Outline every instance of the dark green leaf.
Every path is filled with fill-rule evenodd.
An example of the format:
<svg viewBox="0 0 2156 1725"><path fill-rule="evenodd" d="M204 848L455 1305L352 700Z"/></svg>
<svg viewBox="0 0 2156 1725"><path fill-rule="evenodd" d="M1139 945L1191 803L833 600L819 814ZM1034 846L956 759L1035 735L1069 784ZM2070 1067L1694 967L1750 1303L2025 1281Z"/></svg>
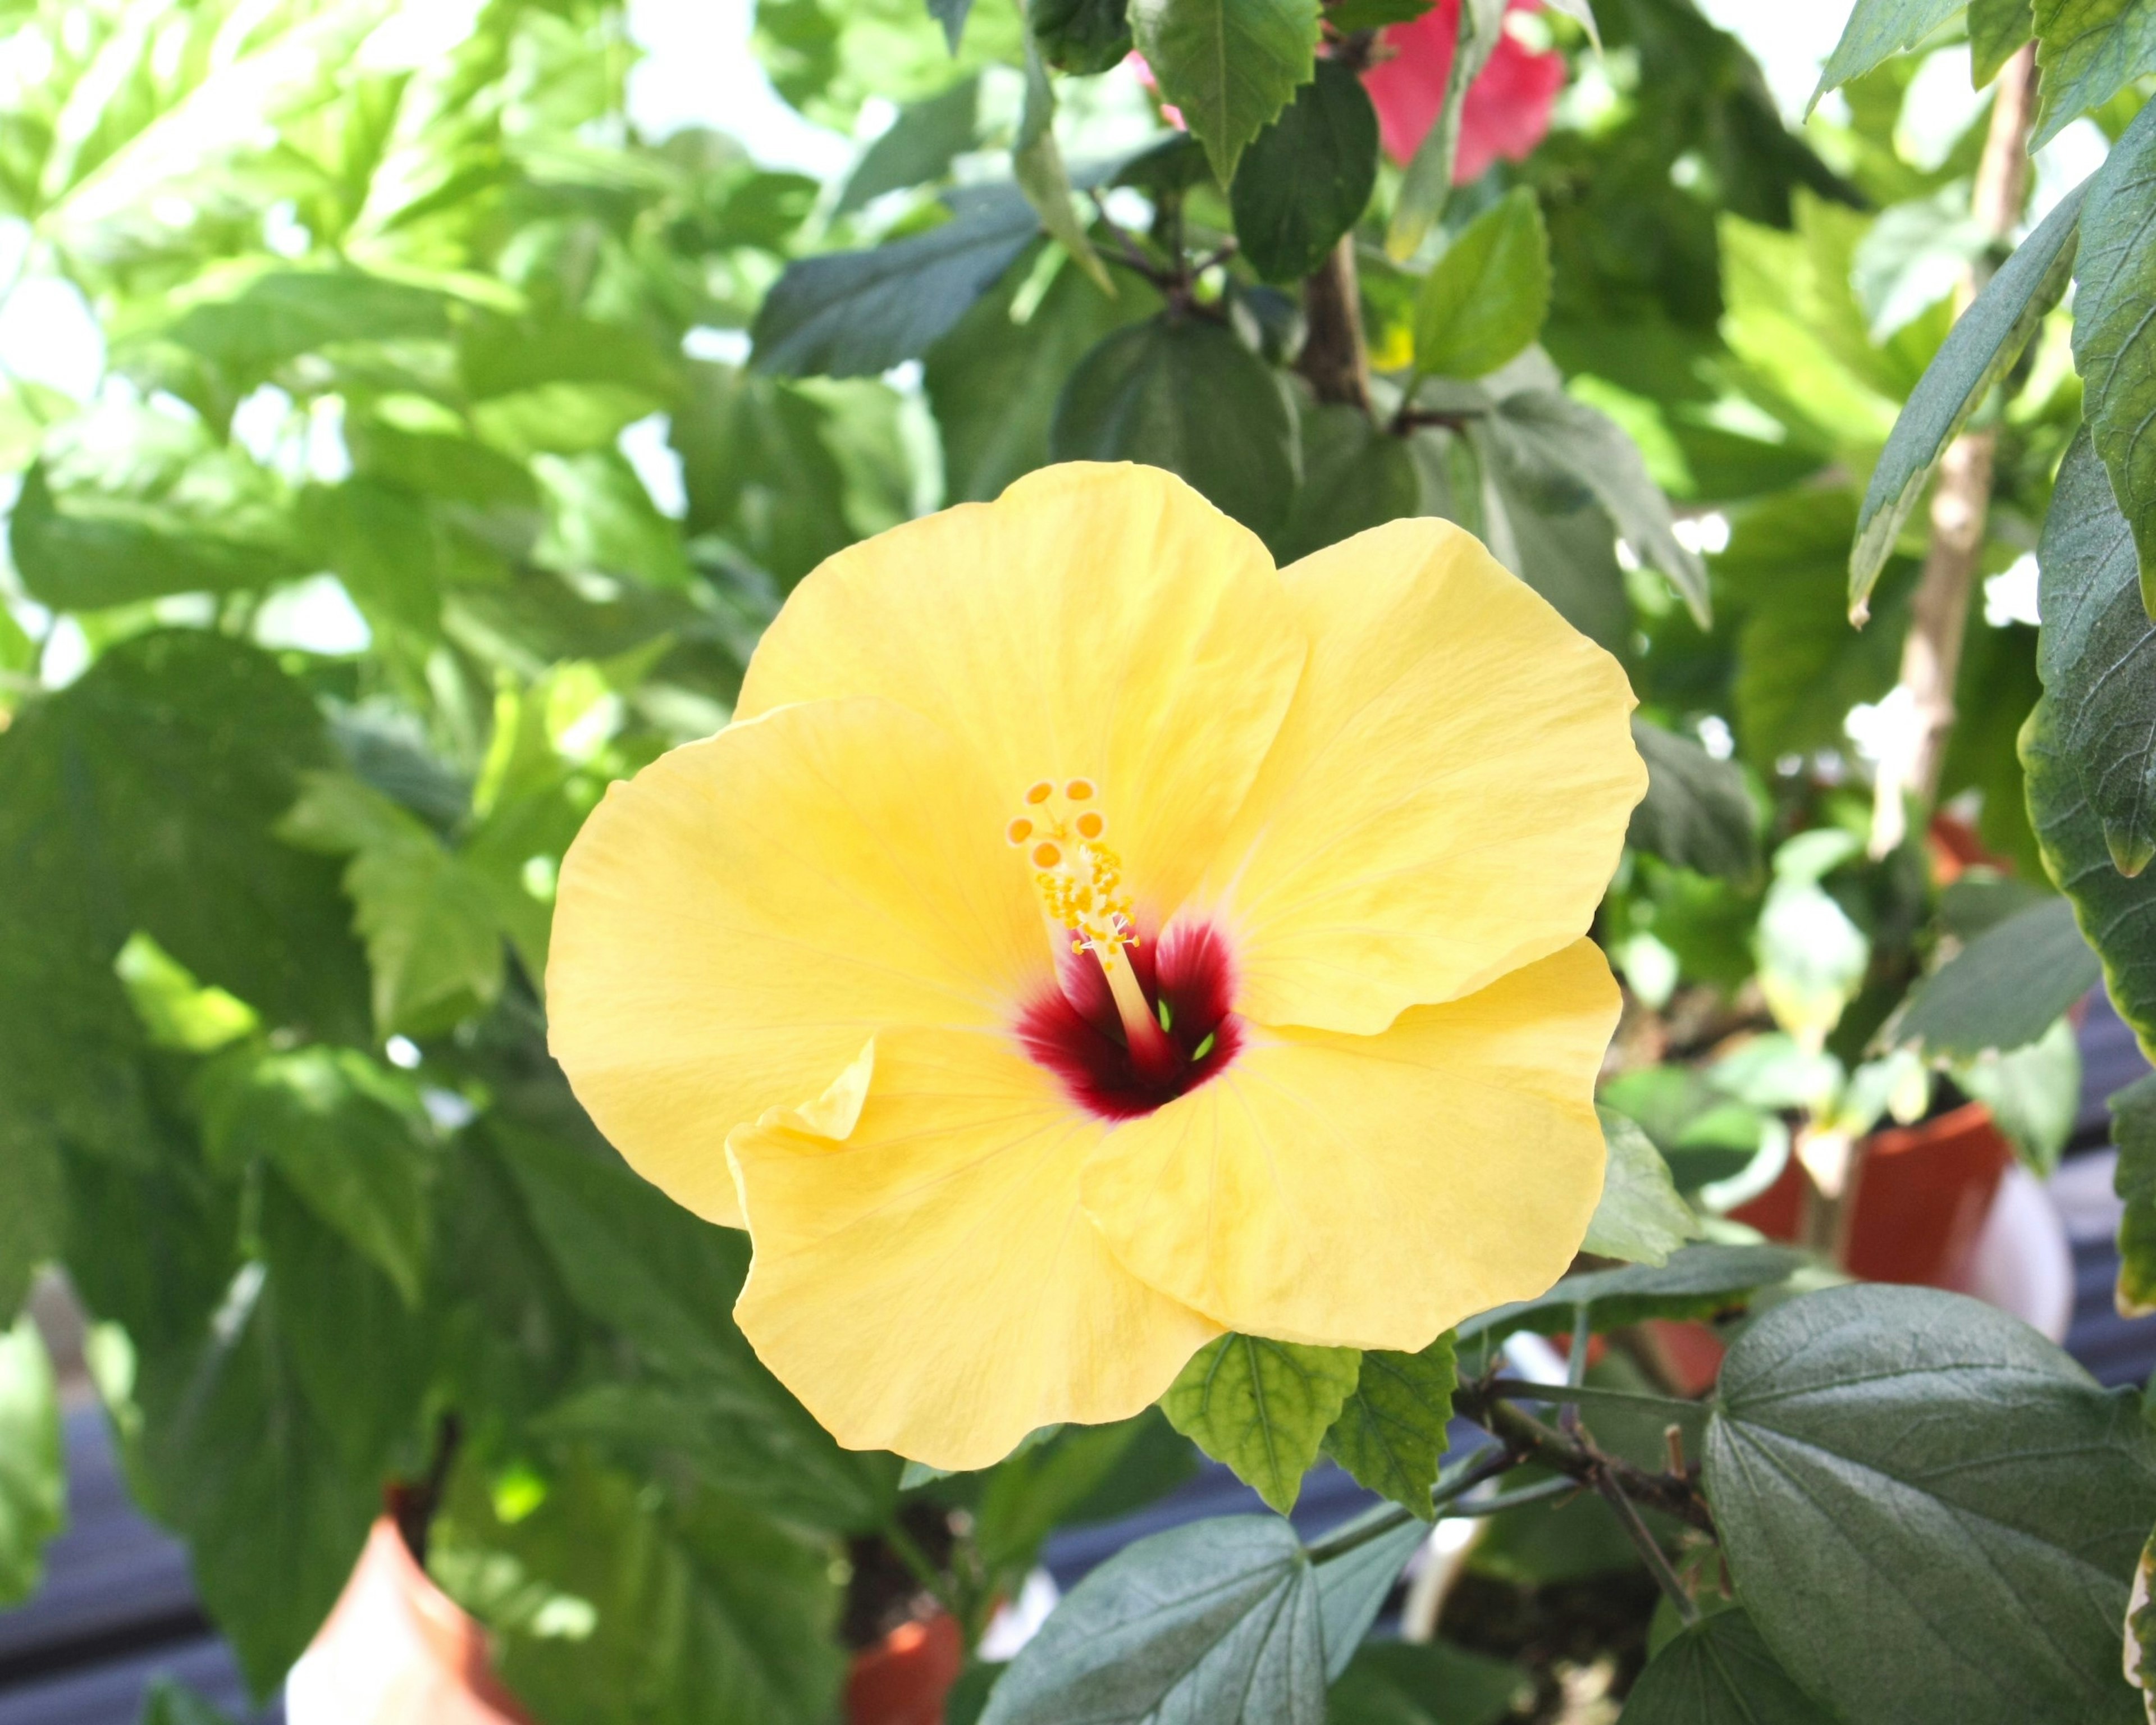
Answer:
<svg viewBox="0 0 2156 1725"><path fill-rule="evenodd" d="M1129 18L1136 44L1158 80L1162 98L1178 108L1224 185L1232 183L1242 151L1312 76L1320 20L1317 0L1132 0Z"/></svg>
<svg viewBox="0 0 2156 1725"><path fill-rule="evenodd" d="M1419 371L1435 377L1481 377L1514 358L1537 336L1548 311L1552 285L1548 234L1534 193L1519 187L1476 218L1445 252L1423 282L1416 305L1414 362Z"/></svg>
<svg viewBox="0 0 2156 1725"><path fill-rule="evenodd" d="M2156 66L2156 11L2141 0L2033 0L2033 23L2038 42L2037 60L2041 79L2040 107L2030 147L2040 148L2076 118L2104 105L2125 85Z"/></svg>
<svg viewBox="0 0 2156 1725"><path fill-rule="evenodd" d="M1994 80L2015 51L2030 40L2035 28L2031 0L1970 0L1968 13L1973 88L1982 89Z"/></svg>
<svg viewBox="0 0 2156 1725"><path fill-rule="evenodd" d="M1626 1701L1625 1717L1635 1725L1834 1725L1833 1718L1789 1679L1741 1607L1718 1611L1681 1631L1656 1655Z"/></svg>
<svg viewBox="0 0 2156 1725"><path fill-rule="evenodd" d="M2143 604L2133 539L2085 427L2062 462L2038 550L2041 570L2038 660L2058 745L2076 765L2115 867L2123 875L2138 875L2156 853L2156 627Z"/></svg>
<svg viewBox="0 0 2156 1725"><path fill-rule="evenodd" d="M1250 143L1236 171L1230 196L1235 229L1244 255L1261 278L1269 281L1296 280L1313 272L1366 209L1375 182L1378 146L1377 115L1358 76L1336 60L1322 60L1276 120Z"/></svg>
<svg viewBox="0 0 2156 1725"><path fill-rule="evenodd" d="M930 14L942 26L950 52L955 55L957 52L973 0L925 0Z"/></svg>
<svg viewBox="0 0 2156 1725"><path fill-rule="evenodd" d="M1685 1245L1661 1266L1636 1266L1577 1274L1564 1278L1539 1299L1495 1308L1464 1322L1457 1327L1458 1344L1464 1355L1469 1340L1488 1345L1519 1329L1551 1335L1573 1330L1584 1306L1596 1330L1613 1329L1653 1317L1705 1317L1744 1304L1752 1293L1786 1280L1807 1261L1804 1254L1789 1247L1708 1245Z"/></svg>
<svg viewBox="0 0 2156 1725"><path fill-rule="evenodd" d="M66 1481L57 1392L52 1367L37 1326L26 1315L0 1336L0 1604L15 1604L33 1593L41 1580L44 1547L65 1525Z"/></svg>
<svg viewBox="0 0 2156 1725"><path fill-rule="evenodd" d="M1328 1681L1337 1680L1354 1657L1411 1556L1429 1538L1427 1523L1412 1519L1365 1541L1341 1555L1322 1561L1317 1567L1318 1604ZM1367 1512L1364 1520L1391 1513L1382 1507Z"/></svg>
<svg viewBox="0 0 2156 1725"><path fill-rule="evenodd" d="M1430 11L1437 0L1337 0L1326 9L1328 20L1343 34L1367 29L1380 29L1389 24L1411 23Z"/></svg>
<svg viewBox="0 0 2156 1725"><path fill-rule="evenodd" d="M1659 1266L1700 1232L1698 1219L1676 1189L1668 1165L1645 1132L1630 1120L1606 1108L1599 1110L1608 1152L1603 1191L1581 1248L1596 1255Z"/></svg>
<svg viewBox="0 0 2156 1725"><path fill-rule="evenodd" d="M2028 791L2030 814L2051 877L2072 903L2082 935L2102 959L2107 988L2122 1017L2133 1028L2145 1052L2156 1051L2156 873L2123 878L2114 866L2099 819L2087 797L2078 762L2059 742L2051 701L2048 696L2031 714L2021 733L2020 752Z"/></svg>
<svg viewBox="0 0 2156 1725"><path fill-rule="evenodd" d="M1132 44L1128 0L1033 0L1027 14L1034 42L1049 65L1072 74L1091 74L1107 71L1127 59Z"/></svg>
<svg viewBox="0 0 2156 1725"><path fill-rule="evenodd" d="M1430 1495L1440 1459L1447 1446L1452 1394L1457 1378L1452 1339L1448 1333L1417 1354L1373 1349L1364 1353L1354 1386L1323 1438L1323 1449L1360 1483L1429 1520L1435 1515Z"/></svg>
<svg viewBox="0 0 2156 1725"><path fill-rule="evenodd" d="M1507 397L1487 424L1518 469L1536 472L1552 487L1568 482L1592 494L1641 560L1666 575L1703 624L1708 608L1707 576L1701 558L1676 539L1667 501L1649 476L1639 449L1619 427L1602 414L1557 390L1529 390Z"/></svg>
<svg viewBox="0 0 2156 1725"><path fill-rule="evenodd" d="M732 367L700 362L690 367L688 398L673 417L669 437L681 459L689 508L685 526L691 534L722 534L786 588L855 537L844 516L845 477L827 440L831 414L797 386Z"/></svg>
<svg viewBox="0 0 2156 1725"><path fill-rule="evenodd" d="M1168 1721L1204 1720L1209 1725L1322 1725L1326 1666L1314 1573L1291 1527L1271 1517L1233 1517L1199 1522L1137 1541L1091 1573L1069 1595L998 1681L981 1725L1066 1725L1080 1717L1096 1725L1165 1725Z"/></svg>
<svg viewBox="0 0 2156 1725"><path fill-rule="evenodd" d="M793 262L767 295L752 329L757 369L784 376L874 376L930 348L1010 266L1039 233L1039 218L1013 187L966 199L951 219L926 232L863 251L833 254Z"/></svg>
<svg viewBox="0 0 2156 1725"><path fill-rule="evenodd" d="M1417 514L1420 485L1406 441L1392 434L1360 408L1339 404L1320 404L1299 409L1303 474L1292 507L1274 543L1281 562L1291 562L1387 521Z"/></svg>
<svg viewBox="0 0 2156 1725"><path fill-rule="evenodd" d="M993 500L1011 480L1050 460L1049 436L1056 400L1066 379L1085 354L1114 330L1149 314L1160 302L1150 290L1127 278L1112 300L1084 274L1065 264L1022 322L1014 316L1026 274L1016 270L974 307L926 357L924 382L942 439L947 495L953 501Z"/></svg>
<svg viewBox="0 0 2156 1725"><path fill-rule="evenodd" d="M1872 472L1859 516L1850 559L1850 606L1859 618L1906 522L1950 442L2019 359L2048 311L2057 303L2071 274L2087 182L2066 196L2001 267L1952 329L1912 392Z"/></svg>
<svg viewBox="0 0 2156 1725"><path fill-rule="evenodd" d="M2156 1075L2146 1076L2109 1097L2112 1139L2119 1154L2114 1173L2114 1188L2124 1206L2117 1232L2120 1260L2114 1296L2118 1308L2124 1315L2140 1317L2156 1312Z"/></svg>
<svg viewBox="0 0 2156 1725"><path fill-rule="evenodd" d="M833 213L835 217L856 210L886 193L921 185L943 177L957 157L976 146L980 82L978 74L964 78L936 96L902 109L890 127L870 145L848 177Z"/></svg>
<svg viewBox="0 0 2156 1725"><path fill-rule="evenodd" d="M1263 536L1281 526L1295 495L1297 460L1294 423L1285 393L1273 372L1216 322L1170 313L1106 336L1085 357L1064 388L1050 430L1050 450L1056 459L1135 460L1176 472L1222 510Z"/></svg>
<svg viewBox="0 0 2156 1725"><path fill-rule="evenodd" d="M1989 1050L2010 1050L2034 1042L2101 979L2101 965L2078 931L2071 906L2061 898L2032 906L1983 932L1919 987L1898 1027L1899 1040L1919 1044L1930 1054L1971 1058Z"/></svg>
<svg viewBox="0 0 2156 1725"><path fill-rule="evenodd" d="M1169 1421L1209 1455L1228 1466L1270 1505L1284 1513L1294 1505L1304 1475L1317 1458L1322 1440L1355 1388L1361 1356L1353 1349L1315 1347L1229 1333L1199 1349L1161 1399Z"/></svg>
<svg viewBox="0 0 2156 1725"><path fill-rule="evenodd" d="M1141 1433L1142 1421L1133 1420L1100 1427L1067 1426L1041 1443L1027 1445L991 1471L975 1513L975 1541L983 1562L993 1574L1023 1574L1030 1568L1045 1538L1107 1480Z"/></svg>
<svg viewBox="0 0 2156 1725"><path fill-rule="evenodd" d="M1911 1718L2011 1717L2035 1725L2135 1721L2142 1712L2117 1662L2128 1582L2156 1502L2156 1439L2132 1399L2103 1391L2066 1354L2011 1317L1960 1295L1871 1284L1833 1288L1780 1305L1749 1327L1725 1359L1707 1448L1705 1484L1739 1595L1779 1661L1851 1725L1902 1725Z"/></svg>
<svg viewBox="0 0 2156 1725"><path fill-rule="evenodd" d="M1511 1717L1531 1686L1520 1667L1438 1640L1422 1644L1375 1643L1363 1646L1327 1697L1327 1725L1493 1725Z"/></svg>
<svg viewBox="0 0 2156 1725"><path fill-rule="evenodd" d="M137 1725L232 1725L227 1715L196 1692L164 1676L154 1678L144 1693L142 1711Z"/></svg>
<svg viewBox="0 0 2156 1725"><path fill-rule="evenodd" d="M1743 879L1759 868L1758 816L1741 772L1733 763L1715 758L1697 742L1635 716L1632 724L1633 738L1650 770L1647 794L1632 814L1627 842L1674 864L1710 875Z"/></svg>
<svg viewBox="0 0 2156 1725"><path fill-rule="evenodd" d="M2082 216L2073 341L2094 443L2138 547L2143 607L2156 615L2156 449L2146 435L2156 413L2156 335L2148 329L2146 310L2156 286L2156 243L2147 220L2145 187L2156 168L2156 108L2144 107L2092 177ZM2156 28L2156 8L2143 8L2152 28Z"/></svg>
<svg viewBox="0 0 2156 1725"><path fill-rule="evenodd" d="M1859 0L1825 65L1806 112L1828 91L1856 79L1897 54L1916 47L1962 12L1964 0Z"/></svg>
<svg viewBox="0 0 2156 1725"><path fill-rule="evenodd" d="M0 1084L0 1189L8 1194L8 1204L0 1209L0 1318L21 1309L37 1266L57 1255L62 1236L64 1198L58 1153L51 1137L21 1119L8 1117L8 1106L16 1099ZM42 997L35 994L18 998L33 1011L43 1011ZM16 986L16 979L0 969L0 993ZM23 1045L8 1024L8 1046L19 1053ZM8 939L13 931L0 922L0 942Z"/></svg>

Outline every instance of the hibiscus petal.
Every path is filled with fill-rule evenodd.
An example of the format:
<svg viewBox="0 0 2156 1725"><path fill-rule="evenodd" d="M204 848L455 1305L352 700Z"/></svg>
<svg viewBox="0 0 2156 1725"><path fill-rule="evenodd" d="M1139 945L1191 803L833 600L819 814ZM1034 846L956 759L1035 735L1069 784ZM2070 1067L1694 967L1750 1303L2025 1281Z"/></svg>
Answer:
<svg viewBox="0 0 2156 1725"><path fill-rule="evenodd" d="M1252 1021L1374 1034L1409 1006L1458 999L1584 933L1616 865L1631 809L1645 792L1645 770L1630 737L1630 691L1622 669L1459 528L1435 520L1406 520L1371 530L1301 561L1283 573L1311 642L1309 665L1277 741L1198 900L1231 931L1237 959L1236 1010Z"/></svg>
<svg viewBox="0 0 2156 1725"><path fill-rule="evenodd" d="M762 1358L844 1445L888 1449L942 1468L973 1469L998 1461L1032 1430L1060 1421L1104 1422L1132 1415L1157 1399L1217 1327L1137 1280L1119 1264L1079 1206L1080 1170L1104 1131L1063 1100L1053 1081L1000 1034L901 1030L878 1039L867 1102L843 1142L766 1122L737 1130L729 1140L757 1249L736 1317Z"/></svg>
<svg viewBox="0 0 2156 1725"><path fill-rule="evenodd" d="M1015 814L1029 784L1080 775L1096 781L1129 888L1153 921L1180 902L1243 798L1287 706L1304 659L1303 636L1263 544L1171 474L1129 464L1065 464L1020 478L993 504L966 505L907 524L834 555L802 583L756 649L737 711L749 716L783 702L860 693L885 696L927 716L973 746Z"/></svg>
<svg viewBox="0 0 2156 1725"><path fill-rule="evenodd" d="M1144 1280L1229 1328L1296 1342L1414 1351L1471 1312L1546 1291L1572 1261L1601 1191L1605 1151L1592 1102L1593 1081L1619 1011L1619 993L1599 948L1582 940L1463 1000L1410 1011L1383 1034L1366 1039L1309 1030L1260 1033L1224 1073L1156 1112L1110 1131L1085 1171L1085 1205L1125 1265Z"/></svg>
<svg viewBox="0 0 2156 1725"><path fill-rule="evenodd" d="M670 753L608 793L563 860L548 972L551 1047L590 1114L634 1168L690 1209L715 1221L741 1224L723 1146L728 1131L769 1109L819 1096L882 1027L905 1023L1001 1025L1015 997L1050 973L1034 892L1002 835L1007 814L968 751L921 716L881 700L860 699L788 707Z"/></svg>

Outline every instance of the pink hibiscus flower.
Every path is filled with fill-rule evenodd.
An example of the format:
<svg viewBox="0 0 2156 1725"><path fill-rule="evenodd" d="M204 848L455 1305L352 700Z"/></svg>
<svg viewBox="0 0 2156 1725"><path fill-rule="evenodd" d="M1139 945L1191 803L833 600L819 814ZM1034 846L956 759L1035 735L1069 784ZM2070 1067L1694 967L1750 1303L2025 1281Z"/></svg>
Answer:
<svg viewBox="0 0 2156 1725"><path fill-rule="evenodd" d="M1562 54L1531 51L1507 33L1466 93L1454 173L1455 184L1464 184L1480 177L1496 159L1522 161L1547 134L1556 97L1565 82L1567 68ZM1378 115L1382 143L1388 154L1403 163L1411 157L1440 115L1457 39L1460 0L1440 0L1431 10L1413 22L1388 28L1382 40L1393 54L1366 72L1364 82ZM1535 9L1539 0L1512 0L1508 10Z"/></svg>

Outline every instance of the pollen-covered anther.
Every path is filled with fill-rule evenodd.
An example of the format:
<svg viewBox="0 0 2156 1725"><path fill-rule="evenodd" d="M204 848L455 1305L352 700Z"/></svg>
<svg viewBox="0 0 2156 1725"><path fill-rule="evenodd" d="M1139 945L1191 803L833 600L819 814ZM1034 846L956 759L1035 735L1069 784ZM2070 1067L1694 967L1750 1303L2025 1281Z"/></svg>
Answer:
<svg viewBox="0 0 2156 1725"><path fill-rule="evenodd" d="M1059 945L1067 937L1078 952L1091 951L1106 969L1112 969L1122 950L1137 942L1130 901L1121 893L1122 873L1120 858L1106 842L1109 818L1097 804L1099 785L1091 778L1075 777L1060 782L1042 778L1028 788L1024 798L1031 813L1012 819L1005 829L1007 843L1026 852L1046 918Z"/></svg>

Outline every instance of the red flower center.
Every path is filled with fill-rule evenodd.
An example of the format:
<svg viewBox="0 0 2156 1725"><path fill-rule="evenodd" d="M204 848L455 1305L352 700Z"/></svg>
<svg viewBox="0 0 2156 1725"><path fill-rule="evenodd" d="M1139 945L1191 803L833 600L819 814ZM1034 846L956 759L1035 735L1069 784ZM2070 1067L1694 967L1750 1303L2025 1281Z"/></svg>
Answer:
<svg viewBox="0 0 2156 1725"><path fill-rule="evenodd" d="M1108 985L1091 952L1075 954L1060 966L1060 981L1044 988L1021 1013L1017 1032L1031 1057L1057 1076L1072 1099L1098 1117L1113 1120L1142 1117L1211 1079L1230 1065L1245 1038L1243 1024L1230 1010L1233 978L1227 942L1210 924L1174 926L1157 942L1147 937L1122 953L1163 1029L1168 1058L1140 1060L1133 1053Z"/></svg>

